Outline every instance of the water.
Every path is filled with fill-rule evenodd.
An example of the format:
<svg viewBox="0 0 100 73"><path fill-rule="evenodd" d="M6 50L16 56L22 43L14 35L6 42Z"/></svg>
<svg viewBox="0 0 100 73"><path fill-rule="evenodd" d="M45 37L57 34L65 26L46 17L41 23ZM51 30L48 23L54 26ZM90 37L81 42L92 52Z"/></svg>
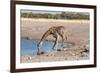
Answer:
<svg viewBox="0 0 100 73"><path fill-rule="evenodd" d="M39 40L33 40L21 39L21 55L36 55L38 50L37 47L37 43L38 45ZM42 48L41 49L40 48L41 52L45 52L46 53L52 51L53 51L52 48L54 44L54 42L50 41L44 41ZM61 43L59 43L57 47L59 49L63 48L61 47ZM64 47L68 47L67 48L71 46L67 45Z"/></svg>

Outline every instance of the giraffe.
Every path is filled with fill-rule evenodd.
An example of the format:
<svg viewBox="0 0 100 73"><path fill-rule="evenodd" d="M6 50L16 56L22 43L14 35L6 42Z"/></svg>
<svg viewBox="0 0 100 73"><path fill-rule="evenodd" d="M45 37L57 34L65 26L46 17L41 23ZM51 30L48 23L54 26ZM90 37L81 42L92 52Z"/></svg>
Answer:
<svg viewBox="0 0 100 73"><path fill-rule="evenodd" d="M52 35L55 39L54 44L52 48L54 50L56 49L54 49L57 44L58 44L59 36L62 38L61 44L62 42L61 46L63 47L64 41L65 38L67 41L67 37L65 33L65 29L64 26L53 26L50 28L45 32L37 45L38 49L37 55L38 53L38 55L42 53L40 53L40 49L42 46L43 42L46 38L47 37L50 35Z"/></svg>

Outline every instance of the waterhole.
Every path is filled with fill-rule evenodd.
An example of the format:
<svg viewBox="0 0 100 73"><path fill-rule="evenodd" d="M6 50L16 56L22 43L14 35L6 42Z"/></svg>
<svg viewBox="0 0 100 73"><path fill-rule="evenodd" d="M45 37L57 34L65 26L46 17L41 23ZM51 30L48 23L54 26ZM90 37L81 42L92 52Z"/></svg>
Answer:
<svg viewBox="0 0 100 73"><path fill-rule="evenodd" d="M36 55L38 50L37 47L38 42L39 44L39 40L33 40L21 39L21 55ZM55 51L53 50L52 49L52 48L54 44L54 42L50 41L44 41L41 49L39 50L42 52L49 53L47 52ZM61 43L57 43L59 44L55 47L58 49L68 48L72 47L74 44L70 43L64 43L64 44L63 48L61 47Z"/></svg>

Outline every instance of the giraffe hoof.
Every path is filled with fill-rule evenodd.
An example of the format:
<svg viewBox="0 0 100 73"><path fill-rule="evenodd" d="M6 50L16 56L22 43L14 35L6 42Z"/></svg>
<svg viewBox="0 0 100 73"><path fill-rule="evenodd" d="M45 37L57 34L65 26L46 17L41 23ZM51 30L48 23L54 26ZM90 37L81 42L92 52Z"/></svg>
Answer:
<svg viewBox="0 0 100 73"><path fill-rule="evenodd" d="M44 52L41 52L41 54L44 54Z"/></svg>
<svg viewBox="0 0 100 73"><path fill-rule="evenodd" d="M40 53L37 53L37 55L40 55Z"/></svg>
<svg viewBox="0 0 100 73"><path fill-rule="evenodd" d="M57 51L61 51L61 49L57 49Z"/></svg>
<svg viewBox="0 0 100 73"><path fill-rule="evenodd" d="M37 55L40 55L45 53L43 52L39 52L41 53L37 53Z"/></svg>

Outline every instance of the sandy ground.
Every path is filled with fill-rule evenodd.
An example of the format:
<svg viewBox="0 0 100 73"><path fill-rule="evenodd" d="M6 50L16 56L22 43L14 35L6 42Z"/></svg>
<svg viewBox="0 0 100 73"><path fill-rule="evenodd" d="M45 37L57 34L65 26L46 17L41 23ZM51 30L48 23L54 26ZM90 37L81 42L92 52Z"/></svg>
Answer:
<svg viewBox="0 0 100 73"><path fill-rule="evenodd" d="M86 60L89 59L89 53L88 52L82 52L83 50L80 49L78 48L77 49L68 49L68 48L64 48L63 50L60 51L54 51L49 53L41 54L41 55L35 55L35 56L33 56L31 55L30 57L28 54L27 56L21 56L21 63L32 63L32 62L52 62L52 61L65 61L66 60L66 61L69 61L70 60L70 61L75 61L75 60ZM82 53L81 52L82 52Z"/></svg>
<svg viewBox="0 0 100 73"><path fill-rule="evenodd" d="M60 51L56 51L40 55L32 56L26 55L28 56L21 56L21 61L22 63L29 62L38 62L53 61L71 60L78 60L89 59L89 52L83 52L82 53L82 49L84 51L84 47L82 46L85 46L85 48L89 48L89 21L87 20L62 20L46 19L33 19L21 18L21 37L23 38L36 39L40 39L42 36L44 32L45 34L46 30L48 30L50 27L55 26L63 26L67 29L65 31L67 34L68 40L66 42L74 43L76 45L71 48L64 48L64 50ZM54 40L51 37L51 36L46 39L50 40Z"/></svg>

